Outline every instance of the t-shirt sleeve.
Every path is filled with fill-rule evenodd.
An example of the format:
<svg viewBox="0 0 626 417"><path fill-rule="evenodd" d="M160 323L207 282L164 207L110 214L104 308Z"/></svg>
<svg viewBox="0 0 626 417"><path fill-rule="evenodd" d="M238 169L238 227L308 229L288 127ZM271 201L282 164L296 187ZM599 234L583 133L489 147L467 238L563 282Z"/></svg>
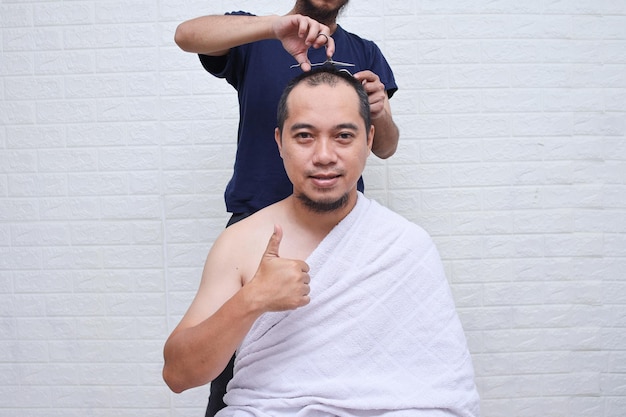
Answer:
<svg viewBox="0 0 626 417"><path fill-rule="evenodd" d="M229 62L230 64L232 54L230 52L225 55L219 56L214 56L202 54L198 54L201 64L206 71L219 78L228 78L229 71ZM234 11L232 12L226 13L226 15L243 16L254 16L254 14L242 11Z"/></svg>
<svg viewBox="0 0 626 417"><path fill-rule="evenodd" d="M387 92L388 98L391 98L398 89L393 72L379 47L373 42L371 42L372 54L373 56L372 71L378 75L381 81L385 85L385 89Z"/></svg>

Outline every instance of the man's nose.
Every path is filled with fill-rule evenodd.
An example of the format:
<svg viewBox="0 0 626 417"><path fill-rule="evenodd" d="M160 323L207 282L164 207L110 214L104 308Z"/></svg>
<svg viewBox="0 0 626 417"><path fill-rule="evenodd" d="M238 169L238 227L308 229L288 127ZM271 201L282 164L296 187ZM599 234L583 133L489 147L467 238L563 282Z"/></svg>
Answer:
<svg viewBox="0 0 626 417"><path fill-rule="evenodd" d="M313 157L314 163L322 165L327 165L336 162L336 154L335 150L334 143L331 138L325 138L321 138L316 141L315 151Z"/></svg>

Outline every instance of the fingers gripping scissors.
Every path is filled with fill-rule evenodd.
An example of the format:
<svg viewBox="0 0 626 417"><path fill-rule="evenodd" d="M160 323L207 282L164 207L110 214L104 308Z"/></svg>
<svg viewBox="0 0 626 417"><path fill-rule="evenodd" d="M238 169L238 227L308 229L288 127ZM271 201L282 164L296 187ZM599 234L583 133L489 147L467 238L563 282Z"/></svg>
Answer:
<svg viewBox="0 0 626 417"><path fill-rule="evenodd" d="M333 60L330 56L329 58L322 62L314 63L310 63L311 67L330 65L337 67L353 67L356 65L355 64L338 61ZM290 68L294 68L299 67L303 64L302 63L298 63L298 64L291 65ZM325 34L321 33L317 36L323 36L327 38L328 40L328 38ZM349 73L349 71L345 69L341 70L345 71Z"/></svg>

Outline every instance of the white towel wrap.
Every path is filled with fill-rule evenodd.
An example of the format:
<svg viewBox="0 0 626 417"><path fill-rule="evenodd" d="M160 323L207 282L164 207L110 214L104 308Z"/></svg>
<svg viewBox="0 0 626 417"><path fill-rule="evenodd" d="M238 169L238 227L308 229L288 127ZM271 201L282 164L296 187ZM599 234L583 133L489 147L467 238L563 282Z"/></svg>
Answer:
<svg viewBox="0 0 626 417"><path fill-rule="evenodd" d="M388 416L471 417L479 415L479 398L475 387L473 369L465 338L436 247L423 229L359 193L357 206L320 244L307 260L311 270L311 304L297 310L265 314L257 320L238 351L234 375L224 401L230 405L217 416L298 417L345 416L350 417Z"/></svg>

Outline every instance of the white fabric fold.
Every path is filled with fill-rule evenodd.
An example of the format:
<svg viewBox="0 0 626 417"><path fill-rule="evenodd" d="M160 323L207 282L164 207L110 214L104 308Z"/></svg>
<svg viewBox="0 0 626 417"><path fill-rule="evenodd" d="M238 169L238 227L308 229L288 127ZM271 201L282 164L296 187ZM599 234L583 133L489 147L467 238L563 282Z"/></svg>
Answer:
<svg viewBox="0 0 626 417"><path fill-rule="evenodd" d="M256 416L261 417L300 416L304 417L339 416L426 416L433 417L454 416L467 417L479 415L479 401L474 382L473 369L465 338L436 247L424 230L359 193L357 205L346 218L335 227L308 258L311 280L311 304L296 310L265 314L258 319L238 350L234 376L229 385L225 400L228 405L218 416Z"/></svg>

